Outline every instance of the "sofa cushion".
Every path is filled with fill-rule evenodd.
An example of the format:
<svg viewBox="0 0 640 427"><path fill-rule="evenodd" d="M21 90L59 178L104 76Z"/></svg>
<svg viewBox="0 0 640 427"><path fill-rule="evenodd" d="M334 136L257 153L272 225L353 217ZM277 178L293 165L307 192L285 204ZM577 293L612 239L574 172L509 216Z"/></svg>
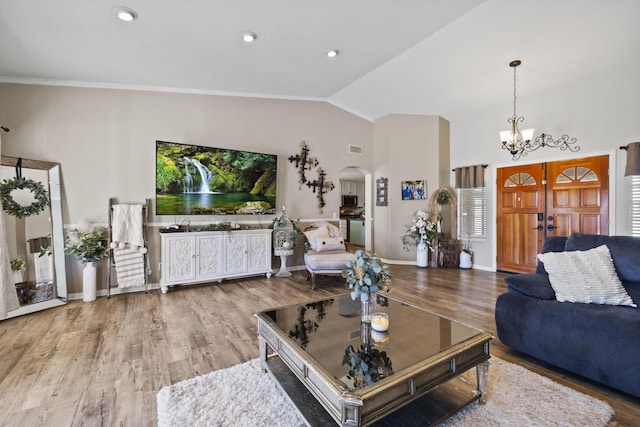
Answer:
<svg viewBox="0 0 640 427"><path fill-rule="evenodd" d="M509 291L514 292L534 298L545 300L556 300L556 295L546 274L515 274L505 278Z"/></svg>
<svg viewBox="0 0 640 427"><path fill-rule="evenodd" d="M612 236L578 233L573 233L567 240L565 247L566 251L581 250L585 250L606 244L609 248L617 274L622 281L636 282L640 282L640 262L638 262L638 255L640 252L640 237L624 236Z"/></svg>
<svg viewBox="0 0 640 427"><path fill-rule="evenodd" d="M555 292L558 301L615 305L623 305L636 306L626 291L616 273L609 249L605 244L599 247L583 251L551 252L537 255L539 259L545 264L545 268L549 275L549 280Z"/></svg>
<svg viewBox="0 0 640 427"><path fill-rule="evenodd" d="M621 281L626 290L629 295L632 299L636 305L640 306L640 281L636 282Z"/></svg>
<svg viewBox="0 0 640 427"><path fill-rule="evenodd" d="M565 249L565 245L567 240L567 236L548 236L545 241L541 253L554 252L563 252ZM547 274L547 273L542 262L538 262L536 270L536 273L541 274Z"/></svg>

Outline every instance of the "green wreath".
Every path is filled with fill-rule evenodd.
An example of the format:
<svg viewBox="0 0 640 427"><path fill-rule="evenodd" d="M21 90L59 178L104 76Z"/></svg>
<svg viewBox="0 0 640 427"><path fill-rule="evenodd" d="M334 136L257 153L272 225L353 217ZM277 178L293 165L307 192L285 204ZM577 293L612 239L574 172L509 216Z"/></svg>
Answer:
<svg viewBox="0 0 640 427"><path fill-rule="evenodd" d="M38 214L44 210L49 204L49 198L46 190L41 183L22 177L9 180L4 180L0 187L0 198L1 196L4 211L11 215L15 216L19 218ZM19 189L27 189L32 192L35 200L30 206L22 206L14 200L11 194L13 191Z"/></svg>

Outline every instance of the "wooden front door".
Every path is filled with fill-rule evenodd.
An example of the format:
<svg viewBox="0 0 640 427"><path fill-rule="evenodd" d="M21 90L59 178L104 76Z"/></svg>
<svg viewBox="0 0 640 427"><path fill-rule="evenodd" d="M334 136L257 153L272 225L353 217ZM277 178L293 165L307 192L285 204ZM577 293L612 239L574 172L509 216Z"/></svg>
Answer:
<svg viewBox="0 0 640 427"><path fill-rule="evenodd" d="M498 187L497 196L497 214L498 270L517 272L534 271L536 264L536 257L539 252L544 239L543 221L544 217L544 164L535 164L498 169L497 178Z"/></svg>
<svg viewBox="0 0 640 427"><path fill-rule="evenodd" d="M587 158L566 160L539 164L519 166L497 169L497 269L502 271L526 273L535 271L537 261L536 256L541 251L545 238L552 235L566 236L576 232L608 235L609 210L608 179L609 157L606 155Z"/></svg>
<svg viewBox="0 0 640 427"><path fill-rule="evenodd" d="M609 198L608 193L609 179L609 157L606 155L581 159L574 159L549 163L547 174L547 196L546 229L547 235L569 236L571 233L578 232L607 235L609 219Z"/></svg>

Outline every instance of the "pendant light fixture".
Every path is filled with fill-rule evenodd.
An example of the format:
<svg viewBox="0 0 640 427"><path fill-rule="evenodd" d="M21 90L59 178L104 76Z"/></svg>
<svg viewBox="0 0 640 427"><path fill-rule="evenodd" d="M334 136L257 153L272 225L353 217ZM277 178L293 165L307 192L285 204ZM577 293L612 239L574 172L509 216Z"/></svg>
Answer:
<svg viewBox="0 0 640 427"><path fill-rule="evenodd" d="M572 146L577 142L576 138L571 138L565 134L557 140L553 140L551 135L543 133L532 141L535 129L531 128L520 130L518 125L524 121L524 117L517 115L516 108L517 97L516 92L517 83L516 76L516 68L521 65L521 60L513 60L508 64L513 70L513 115L507 120L511 125L511 129L505 130L499 132L502 148L509 151L511 153L513 160L517 160L522 156L526 156L528 152L534 151L541 147L545 147L558 148L575 152L580 150L580 146Z"/></svg>

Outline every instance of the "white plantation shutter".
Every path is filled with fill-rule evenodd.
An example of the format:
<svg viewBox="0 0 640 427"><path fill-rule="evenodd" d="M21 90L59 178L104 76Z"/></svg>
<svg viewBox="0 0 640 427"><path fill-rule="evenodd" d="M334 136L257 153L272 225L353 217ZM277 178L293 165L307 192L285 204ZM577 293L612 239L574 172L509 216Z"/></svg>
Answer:
<svg viewBox="0 0 640 427"><path fill-rule="evenodd" d="M486 237L486 208L485 185L484 177L486 165L475 165L455 168L455 184L458 201L457 221L458 219L458 239L462 240L473 238L478 239Z"/></svg>
<svg viewBox="0 0 640 427"><path fill-rule="evenodd" d="M629 205L629 220L631 235L636 236L640 236L640 176L636 175L626 177L627 182Z"/></svg>
<svg viewBox="0 0 640 427"><path fill-rule="evenodd" d="M484 187L476 188L457 188L458 208L458 239L462 240L470 238L486 238L486 200Z"/></svg>

